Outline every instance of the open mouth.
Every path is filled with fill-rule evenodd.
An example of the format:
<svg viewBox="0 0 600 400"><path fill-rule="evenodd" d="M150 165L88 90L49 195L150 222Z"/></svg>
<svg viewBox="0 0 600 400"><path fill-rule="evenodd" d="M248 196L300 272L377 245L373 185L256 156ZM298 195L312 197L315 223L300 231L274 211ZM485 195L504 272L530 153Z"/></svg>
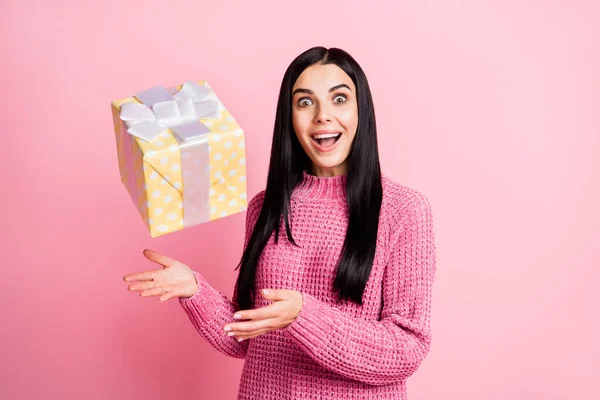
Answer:
<svg viewBox="0 0 600 400"><path fill-rule="evenodd" d="M312 140L320 146L324 148L330 147L334 145L340 138L341 136L341 132L334 132L330 133L325 133L313 135L311 137Z"/></svg>

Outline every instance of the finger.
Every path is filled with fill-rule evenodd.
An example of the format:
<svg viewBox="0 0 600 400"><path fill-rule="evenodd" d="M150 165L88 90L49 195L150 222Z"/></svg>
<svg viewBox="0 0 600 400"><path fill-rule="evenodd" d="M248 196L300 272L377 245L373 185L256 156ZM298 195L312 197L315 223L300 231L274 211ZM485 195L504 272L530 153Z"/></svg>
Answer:
<svg viewBox="0 0 600 400"><path fill-rule="evenodd" d="M264 329L273 329L276 321L273 317L268 319L237 323L227 324L224 329L230 326L231 330L228 332L234 332L236 336L239 335L247 335L251 334L256 331Z"/></svg>
<svg viewBox="0 0 600 400"><path fill-rule="evenodd" d="M142 291L151 289L160 285L160 284L154 281L146 281L142 283L137 283L133 284L128 287L128 290L133 291Z"/></svg>
<svg viewBox="0 0 600 400"><path fill-rule="evenodd" d="M274 301L285 300L289 299L291 295L290 290L282 289L276 289L266 288L261 290L261 293L264 298Z"/></svg>
<svg viewBox="0 0 600 400"><path fill-rule="evenodd" d="M276 303L272 303L268 305L260 308L248 310L240 310L234 314L234 319L239 320L258 320L270 318L278 316L281 314L281 305Z"/></svg>
<svg viewBox="0 0 600 400"><path fill-rule="evenodd" d="M155 278L155 273L161 270L155 270L151 271L146 271L135 273L129 274L123 277L124 282L125 281L151 281Z"/></svg>
<svg viewBox="0 0 600 400"><path fill-rule="evenodd" d="M160 295L159 302L161 303L175 296L175 293L173 292L168 288L166 288L166 293L161 296Z"/></svg>
<svg viewBox="0 0 600 400"><path fill-rule="evenodd" d="M159 286L143 291L140 292L140 296L143 297L147 297L161 295L169 291L166 287L162 286Z"/></svg>
<svg viewBox="0 0 600 400"><path fill-rule="evenodd" d="M239 339L245 340L257 337L264 334L269 332L273 330L270 329L261 329L263 330L256 331L248 334L242 335L237 335L232 338L238 341L238 342L242 340Z"/></svg>
<svg viewBox="0 0 600 400"><path fill-rule="evenodd" d="M148 259L165 267L169 267L172 266L177 263L177 260L171 258L161 254L153 250L149 249L145 249L143 252L144 256Z"/></svg>

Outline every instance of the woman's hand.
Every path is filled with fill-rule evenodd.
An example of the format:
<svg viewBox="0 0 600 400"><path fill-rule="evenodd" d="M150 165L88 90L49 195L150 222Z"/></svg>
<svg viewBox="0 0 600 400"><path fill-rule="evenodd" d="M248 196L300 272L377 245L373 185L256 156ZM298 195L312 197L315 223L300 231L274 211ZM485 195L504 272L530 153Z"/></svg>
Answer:
<svg viewBox="0 0 600 400"><path fill-rule="evenodd" d="M285 327L293 322L301 310L303 303L303 297L301 292L295 290L275 289L264 289L261 293L266 299L275 301L271 304L261 308L249 310L242 310L235 313L234 318L238 319L251 320L246 322L232 323L227 324L224 328L225 332L230 336L234 336L239 341L246 339L253 338L262 334ZM268 294L263 292L267 290Z"/></svg>
<svg viewBox="0 0 600 400"><path fill-rule="evenodd" d="M161 303L173 297L189 297L195 294L198 289L197 283L194 275L191 269L186 265L176 260L170 258L150 249L146 249L142 252L147 259L163 266L159 269L129 274L123 277L123 281L141 281L143 282L132 284L127 288L131 291L139 291L141 297L156 296L160 296L159 300Z"/></svg>

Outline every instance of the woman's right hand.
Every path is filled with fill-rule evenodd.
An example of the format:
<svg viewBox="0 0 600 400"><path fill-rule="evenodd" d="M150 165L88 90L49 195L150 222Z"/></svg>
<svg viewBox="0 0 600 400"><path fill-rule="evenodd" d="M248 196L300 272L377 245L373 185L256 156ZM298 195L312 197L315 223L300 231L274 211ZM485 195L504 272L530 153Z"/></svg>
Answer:
<svg viewBox="0 0 600 400"><path fill-rule="evenodd" d="M176 260L170 258L150 249L146 249L142 252L146 258L162 266L160 269L133 273L127 275L123 277L123 281L142 281L128 286L129 291L139 291L141 297L160 296L159 301L162 302L174 297L190 297L195 294L198 289L197 282L192 270L186 265Z"/></svg>

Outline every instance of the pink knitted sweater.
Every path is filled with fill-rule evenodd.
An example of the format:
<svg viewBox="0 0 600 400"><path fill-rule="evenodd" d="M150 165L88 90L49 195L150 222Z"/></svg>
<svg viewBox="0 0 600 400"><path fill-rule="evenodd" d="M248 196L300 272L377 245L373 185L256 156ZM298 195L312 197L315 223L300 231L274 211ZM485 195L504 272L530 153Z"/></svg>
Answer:
<svg viewBox="0 0 600 400"><path fill-rule="evenodd" d="M375 260L363 297L362 307L351 301L340 302L332 291L338 260L346 233L348 213L345 196L346 176L318 177L304 173L304 180L294 189L291 199L290 223L293 237L300 248L288 242L283 224L279 244L274 244L274 234L264 249L257 268L255 308L263 307L271 303L257 292L263 288L299 290L303 295L303 306L295 320L286 327L240 342L226 335L223 329L227 323L234 322L233 315L238 305L209 285L202 275L194 271L199 288L192 297L178 299L199 334L219 351L229 356L245 359L237 398L246 400L355 399L406 399L406 379L415 372L429 351L431 339L430 320L432 287L435 273L435 249L431 207L426 197L418 191L397 183L382 174L383 195ZM263 190L249 202L246 220L245 246L259 214L264 197Z"/></svg>

